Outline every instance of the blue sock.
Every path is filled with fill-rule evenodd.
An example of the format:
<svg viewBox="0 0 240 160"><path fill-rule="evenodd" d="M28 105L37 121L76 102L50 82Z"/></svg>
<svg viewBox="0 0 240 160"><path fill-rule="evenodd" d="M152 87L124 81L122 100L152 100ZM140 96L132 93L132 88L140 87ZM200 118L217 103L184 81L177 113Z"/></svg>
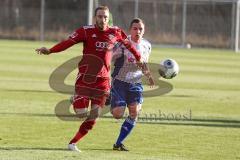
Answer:
<svg viewBox="0 0 240 160"><path fill-rule="evenodd" d="M117 140L116 145L120 145L129 134L135 125L135 120L130 118L131 117L127 117L123 123L121 128L119 136Z"/></svg>

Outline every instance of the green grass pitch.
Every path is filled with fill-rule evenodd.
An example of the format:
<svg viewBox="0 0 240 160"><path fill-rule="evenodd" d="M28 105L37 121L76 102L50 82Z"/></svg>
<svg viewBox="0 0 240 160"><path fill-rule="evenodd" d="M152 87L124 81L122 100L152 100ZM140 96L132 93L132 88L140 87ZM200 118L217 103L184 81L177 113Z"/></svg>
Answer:
<svg viewBox="0 0 240 160"><path fill-rule="evenodd" d="M163 80L173 85L173 90L166 94L155 97L145 98L142 112L146 115L154 114L160 117L159 113L182 117L174 120L145 120L138 123L132 133L125 142L131 152L120 152L112 151L112 146L118 135L119 129L122 121L118 121L111 118L100 118L95 127L78 145L82 153L71 152L66 150L67 144L79 127L80 121L64 121L55 116L54 108L60 100L68 99L70 95L55 92L49 86L49 77L56 68L68 60L81 54L82 45L77 45L61 53L47 56L37 55L34 50L42 45L50 47L55 43L45 43L25 41L16 41L0 40L0 160L34 160L38 159L53 160L76 159L93 160L97 159L104 160L153 160L157 159L162 160L240 160L240 54L225 50L193 49L181 49L153 48L150 60L153 63L158 63L164 58L174 58L180 65L180 74L172 80ZM67 84L74 85L76 70L69 75L66 81ZM192 116L184 119L184 115L189 116Z"/></svg>

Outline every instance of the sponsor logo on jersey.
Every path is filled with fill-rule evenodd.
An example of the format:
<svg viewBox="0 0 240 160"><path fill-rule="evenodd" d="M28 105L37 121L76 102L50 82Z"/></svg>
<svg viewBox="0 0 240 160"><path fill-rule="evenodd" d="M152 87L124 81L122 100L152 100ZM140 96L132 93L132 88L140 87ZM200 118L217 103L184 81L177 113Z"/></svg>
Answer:
<svg viewBox="0 0 240 160"><path fill-rule="evenodd" d="M108 49L109 49L110 46L108 42L102 42L98 41L95 43L96 49L96 50L101 51Z"/></svg>

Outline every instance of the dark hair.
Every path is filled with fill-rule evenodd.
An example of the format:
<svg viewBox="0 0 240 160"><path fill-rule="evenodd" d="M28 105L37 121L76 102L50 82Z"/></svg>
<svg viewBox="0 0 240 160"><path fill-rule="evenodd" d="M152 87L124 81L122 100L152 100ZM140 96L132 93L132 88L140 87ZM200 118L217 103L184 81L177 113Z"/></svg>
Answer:
<svg viewBox="0 0 240 160"><path fill-rule="evenodd" d="M100 6L96 8L94 14L96 16L98 10L105 10L109 11L109 8L106 6Z"/></svg>
<svg viewBox="0 0 240 160"><path fill-rule="evenodd" d="M134 18L131 22L130 25L130 29L132 27L133 23L143 23L141 24L145 25L142 19L138 18Z"/></svg>

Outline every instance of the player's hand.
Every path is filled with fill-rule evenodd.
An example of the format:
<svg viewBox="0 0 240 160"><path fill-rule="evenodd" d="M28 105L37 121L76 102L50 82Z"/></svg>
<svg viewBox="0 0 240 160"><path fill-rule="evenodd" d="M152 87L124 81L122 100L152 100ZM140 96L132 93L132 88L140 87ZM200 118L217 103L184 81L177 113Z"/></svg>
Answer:
<svg viewBox="0 0 240 160"><path fill-rule="evenodd" d="M42 55L40 54L49 55L50 54L50 50L45 47L40 47L42 48L39 48L34 51L38 52L36 53L39 54Z"/></svg>
<svg viewBox="0 0 240 160"><path fill-rule="evenodd" d="M150 88L153 88L155 84L154 80L152 76L150 76L149 79L148 78Z"/></svg>
<svg viewBox="0 0 240 160"><path fill-rule="evenodd" d="M136 61L136 63L137 67L141 69L142 71L144 64L141 60L138 61Z"/></svg>

